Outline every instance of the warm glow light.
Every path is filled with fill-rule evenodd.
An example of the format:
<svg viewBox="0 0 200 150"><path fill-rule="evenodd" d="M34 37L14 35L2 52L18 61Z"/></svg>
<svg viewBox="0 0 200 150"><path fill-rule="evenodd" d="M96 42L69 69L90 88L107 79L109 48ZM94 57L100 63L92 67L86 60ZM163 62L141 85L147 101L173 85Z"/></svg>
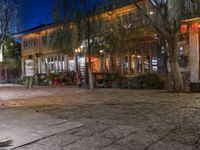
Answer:
<svg viewBox="0 0 200 150"><path fill-rule="evenodd" d="M193 33L194 32L198 32L199 28L199 23L195 22L197 23L193 23L191 28L192 28Z"/></svg>
<svg viewBox="0 0 200 150"><path fill-rule="evenodd" d="M77 48L79 49L75 49L76 54L77 53L80 53L81 52L81 48Z"/></svg>
<svg viewBox="0 0 200 150"><path fill-rule="evenodd" d="M100 53L103 53L104 51L105 50L100 50Z"/></svg>
<svg viewBox="0 0 200 150"><path fill-rule="evenodd" d="M149 14L152 15L155 13L152 11L150 11Z"/></svg>
<svg viewBox="0 0 200 150"><path fill-rule="evenodd" d="M181 31L182 33L186 33L188 29L188 28L187 24L183 24L182 26L181 24Z"/></svg>

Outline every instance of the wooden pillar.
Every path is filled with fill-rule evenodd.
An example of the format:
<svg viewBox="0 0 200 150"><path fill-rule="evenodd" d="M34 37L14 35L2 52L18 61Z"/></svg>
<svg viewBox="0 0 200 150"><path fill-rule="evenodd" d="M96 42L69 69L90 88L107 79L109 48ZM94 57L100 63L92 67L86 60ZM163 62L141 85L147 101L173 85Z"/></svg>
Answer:
<svg viewBox="0 0 200 150"><path fill-rule="evenodd" d="M22 76L25 76L25 70L24 59L22 57L21 62L21 68Z"/></svg>
<svg viewBox="0 0 200 150"><path fill-rule="evenodd" d="M46 59L47 58L43 57L43 63L44 67L43 65L44 73L48 73L46 70Z"/></svg>
<svg viewBox="0 0 200 150"><path fill-rule="evenodd" d="M37 63L38 68L37 66L38 70L38 72L37 70L38 74L41 74L41 58L37 58L38 64Z"/></svg>
<svg viewBox="0 0 200 150"><path fill-rule="evenodd" d="M48 74L50 70L49 65L49 57L47 57L46 60L46 71Z"/></svg>
<svg viewBox="0 0 200 150"><path fill-rule="evenodd" d="M105 72L109 70L107 70L106 60L107 56L106 55L106 51L104 51L104 55L103 64L103 68Z"/></svg>
<svg viewBox="0 0 200 150"><path fill-rule="evenodd" d="M53 65L53 59L51 55L50 57L50 69L51 73L53 69L52 63Z"/></svg>
<svg viewBox="0 0 200 150"><path fill-rule="evenodd" d="M142 49L142 65L141 68L142 66L141 70L142 68L141 73L144 74L144 46Z"/></svg>
<svg viewBox="0 0 200 150"><path fill-rule="evenodd" d="M112 62L111 58L111 54L109 52L108 54L108 61L109 67L108 65L109 71L110 72L111 72L112 64L111 60Z"/></svg>
<svg viewBox="0 0 200 150"><path fill-rule="evenodd" d="M199 82L200 78L199 80L199 74L200 70L199 61L200 57L199 59L199 51L200 47L199 42L200 41L199 38L199 32L196 32L192 31L191 27L190 26L189 37L189 41L190 57L190 82Z"/></svg>
<svg viewBox="0 0 200 150"><path fill-rule="evenodd" d="M152 72L152 50L151 43L149 43L149 71Z"/></svg>
<svg viewBox="0 0 200 150"><path fill-rule="evenodd" d="M65 71L69 71L69 55L67 54L65 55L64 56L64 69Z"/></svg>
<svg viewBox="0 0 200 150"><path fill-rule="evenodd" d="M57 59L56 64L57 62L57 67L56 72L59 72L60 67L59 66L59 55L57 55Z"/></svg>
<svg viewBox="0 0 200 150"><path fill-rule="evenodd" d="M40 58L41 68L40 66L41 70L41 74L43 74L43 58L42 57Z"/></svg>
<svg viewBox="0 0 200 150"><path fill-rule="evenodd" d="M46 66L45 61L45 57L41 58L43 59L43 72L45 75L46 71Z"/></svg>
<svg viewBox="0 0 200 150"><path fill-rule="evenodd" d="M56 56L53 56L53 70L52 70L55 74L56 70L56 59L55 61Z"/></svg>
<svg viewBox="0 0 200 150"><path fill-rule="evenodd" d="M74 62L75 66L74 70L77 71L78 71L78 57L77 53L75 53L74 58Z"/></svg>
<svg viewBox="0 0 200 150"><path fill-rule="evenodd" d="M105 68L104 65L104 57L105 53L104 52L100 52L100 68L99 72L104 72Z"/></svg>
<svg viewBox="0 0 200 150"><path fill-rule="evenodd" d="M130 49L128 49L128 75L131 75L131 62L130 53Z"/></svg>
<svg viewBox="0 0 200 150"><path fill-rule="evenodd" d="M135 65L135 75L139 74L138 73L138 62L137 58L138 60L137 55L137 47L135 47L134 51L135 59L135 63L134 61Z"/></svg>
<svg viewBox="0 0 200 150"><path fill-rule="evenodd" d="M64 71L63 67L64 66L63 63L64 58L63 60L63 55L60 55L60 63L61 67L60 65L61 69L61 72L64 72L63 69Z"/></svg>
<svg viewBox="0 0 200 150"><path fill-rule="evenodd" d="M61 70L60 65L60 59L61 61L60 56L59 54L57 57L57 72L60 72L60 68Z"/></svg>

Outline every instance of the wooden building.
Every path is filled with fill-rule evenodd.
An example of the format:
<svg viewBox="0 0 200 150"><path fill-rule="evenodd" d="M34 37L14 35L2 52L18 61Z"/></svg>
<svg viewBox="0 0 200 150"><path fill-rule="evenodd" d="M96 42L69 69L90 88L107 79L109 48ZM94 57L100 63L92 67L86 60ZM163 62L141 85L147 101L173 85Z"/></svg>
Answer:
<svg viewBox="0 0 200 150"><path fill-rule="evenodd" d="M109 48L103 48L95 49L97 53L92 55L92 72L103 72L111 70L111 63L115 64L114 69L124 75L132 76L149 72L155 72L162 73L166 70L165 61L164 47L160 38L149 24L147 20L135 6L134 4L126 4L126 5L108 9L91 17L91 20L101 20L102 29L107 32L118 18L121 22L123 27L130 31L127 38L123 35L126 39L124 45L119 49L120 53L113 54L114 58L112 61L111 56L112 58ZM22 43L22 53L21 51L22 62L21 66L23 75L24 75L24 63L30 54L35 60L36 64L35 66L37 74L47 74L51 72L56 73L68 71L84 70L85 62L87 58L85 54L86 44L79 45L79 47L72 49L70 53L62 49L55 49L48 46L44 41L49 40L48 33L55 30L58 26L62 26L62 23L58 25L56 24L42 25L24 32L20 36ZM180 65L181 71L190 82L200 82L199 47L199 28L194 32L192 29L193 23L199 23L200 19L190 15L189 17L182 22L187 24L189 28L187 32L180 36L180 40L178 44L180 52ZM156 18L156 15L152 6L148 6L147 0L143 0L143 5L145 5L149 15ZM71 21L72 25L73 21Z"/></svg>

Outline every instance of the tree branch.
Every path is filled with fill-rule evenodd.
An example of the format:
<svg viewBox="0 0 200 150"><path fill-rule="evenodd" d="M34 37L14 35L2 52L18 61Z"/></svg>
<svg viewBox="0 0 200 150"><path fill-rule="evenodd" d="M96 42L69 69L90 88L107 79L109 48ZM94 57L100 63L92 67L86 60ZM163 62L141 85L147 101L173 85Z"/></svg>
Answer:
<svg viewBox="0 0 200 150"><path fill-rule="evenodd" d="M3 27L1 28L3 28L2 33L0 39L0 45L4 42L6 35L7 29L8 31L9 19L11 17L8 16L8 12L5 8L4 13L5 14L3 14L5 18L3 19L1 24L2 24Z"/></svg>
<svg viewBox="0 0 200 150"><path fill-rule="evenodd" d="M142 12L143 14L153 27L160 35L164 36L164 32L163 34L162 30L160 30L160 29L155 23L154 21L153 23L153 21L147 13L139 6L138 2L134 1L134 3L138 10Z"/></svg>

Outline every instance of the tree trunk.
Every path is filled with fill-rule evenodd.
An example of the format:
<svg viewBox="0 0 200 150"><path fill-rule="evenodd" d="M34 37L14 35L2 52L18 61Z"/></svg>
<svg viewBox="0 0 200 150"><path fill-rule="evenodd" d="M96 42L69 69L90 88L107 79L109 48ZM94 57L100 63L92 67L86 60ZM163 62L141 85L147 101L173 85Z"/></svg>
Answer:
<svg viewBox="0 0 200 150"><path fill-rule="evenodd" d="M173 86L175 87L173 87L175 92L185 92L185 90L183 82L182 75L180 71L178 62L170 62L171 69L172 73L172 78L174 79L172 79L174 84Z"/></svg>
<svg viewBox="0 0 200 150"><path fill-rule="evenodd" d="M114 57L114 53L112 52L110 52L109 55L109 72L112 74L113 73L115 69L115 65L114 61L115 61Z"/></svg>
<svg viewBox="0 0 200 150"><path fill-rule="evenodd" d="M91 28L90 30L91 25L90 22L90 18L88 18L87 23L87 35L88 49L88 71L89 75L88 73L89 77L89 87L90 89L94 89L94 80L92 75L91 60L91 45L90 41L91 37Z"/></svg>
<svg viewBox="0 0 200 150"><path fill-rule="evenodd" d="M168 69L168 57L166 51L163 57L164 61L164 75L167 76L169 72Z"/></svg>
<svg viewBox="0 0 200 150"><path fill-rule="evenodd" d="M179 52L177 46L177 40L172 38L168 40L169 50L169 59L171 70L172 77L173 83L173 88L174 92L186 92L186 88L184 86L182 75L180 70L178 60L179 56Z"/></svg>
<svg viewBox="0 0 200 150"><path fill-rule="evenodd" d="M128 49L128 75L131 75L131 62L130 49Z"/></svg>
<svg viewBox="0 0 200 150"><path fill-rule="evenodd" d="M90 89L94 89L94 80L91 68L88 68L89 78L89 85Z"/></svg>

